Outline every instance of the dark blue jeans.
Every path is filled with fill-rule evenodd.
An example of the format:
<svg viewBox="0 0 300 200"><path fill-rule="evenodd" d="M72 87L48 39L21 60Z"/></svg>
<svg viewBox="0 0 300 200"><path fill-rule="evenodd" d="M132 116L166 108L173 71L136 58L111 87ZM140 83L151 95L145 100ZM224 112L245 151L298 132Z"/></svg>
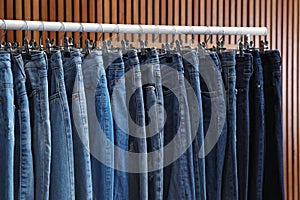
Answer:
<svg viewBox="0 0 300 200"><path fill-rule="evenodd" d="M50 118L49 107L48 86L47 73L48 67L48 63L46 55L44 52L31 52L31 55L23 54L23 59L25 68L25 72L27 77L26 82L26 90L29 98L30 112L31 128L32 132L34 167L35 189L35 199L45 200L49 199L49 195L51 163L51 139Z"/></svg>
<svg viewBox="0 0 300 200"><path fill-rule="evenodd" d="M129 140L128 133L128 111L126 101L125 75L125 68L121 53L110 53L108 54L104 54L103 57L104 66L106 70L107 83L110 96L111 100L111 108L113 117L114 139L115 146L125 151L128 151L128 144ZM129 183L127 170L128 166L128 158L123 157L122 151L115 151L115 164L117 163L119 167L115 166L114 175L114 199L120 199L125 200L129 199Z"/></svg>
<svg viewBox="0 0 300 200"><path fill-rule="evenodd" d="M142 173L131 173L129 177L129 193L130 199L147 199L148 195L148 185L147 162L147 155L145 154L147 151L146 130L145 125L145 118L144 101L143 97L141 73L140 66L136 50L130 50L125 54L123 56L125 67L125 73L126 97L126 102L129 107L129 114L128 118L129 130L129 152L139 153L141 155L137 161L134 165L138 166L138 172L144 172Z"/></svg>
<svg viewBox="0 0 300 200"><path fill-rule="evenodd" d="M203 56L199 56L199 64L200 80L203 115L203 124L205 136L204 142L205 148L205 165L206 187L207 200L222 200L222 174L223 170L226 146L227 133L226 110L225 95L221 72L221 68L219 58L216 53L211 53Z"/></svg>
<svg viewBox="0 0 300 200"><path fill-rule="evenodd" d="M0 110L1 108L0 117L0 127L1 125L0 134L0 170L0 199L10 200L14 200L14 170L14 133L14 102L13 79L11 67L11 62L10 53L6 52L1 52L0 55Z"/></svg>
<svg viewBox="0 0 300 200"><path fill-rule="evenodd" d="M92 182L91 165L89 148L89 135L87 115L86 98L85 94L83 78L81 65L82 63L81 53L77 50L72 50L70 56L71 57L63 57L64 78L70 111L71 120L72 126L72 132L74 157L75 175L75 193L76 199L85 199L89 200L93 199L92 192Z"/></svg>
<svg viewBox="0 0 300 200"><path fill-rule="evenodd" d="M227 140L225 158L225 162L223 171L222 188L222 200L238 200L238 184L237 163L236 130L236 72L235 67L236 63L235 56L235 51L225 51L220 55L222 70L223 81L226 91L227 118Z"/></svg>
<svg viewBox="0 0 300 200"><path fill-rule="evenodd" d="M238 172L238 181L239 195L239 199L246 200L248 199L248 184L249 162L249 154L250 132L250 128L249 105L249 84L250 78L252 74L253 69L252 60L252 55L245 52L243 56L237 55L236 58L236 74L237 80L236 78L237 100L237 119L236 123L237 131L236 129L237 145L237 150Z"/></svg>
<svg viewBox="0 0 300 200"><path fill-rule="evenodd" d="M261 58L262 62L264 78L265 116L266 131L265 142L265 151L264 180L263 195L263 199L284 199L284 195L283 162L283 136L281 106L281 72L280 68L281 64L281 59L280 54L278 50L270 50L272 51L267 51L263 54L261 54Z"/></svg>
<svg viewBox="0 0 300 200"><path fill-rule="evenodd" d="M34 199L34 185L33 162L31 136L30 118L29 107L29 103L26 90L26 85L25 83L26 77L24 69L24 63L21 55L19 54L14 56L13 65L12 69L14 81L15 120L15 140L14 163L14 193L15 199L25 200L28 199Z"/></svg>
<svg viewBox="0 0 300 200"><path fill-rule="evenodd" d="M258 50L251 51L253 58L253 73L250 79L249 101L250 119L250 146L249 169L248 198L251 200L262 200L263 182L264 155L265 129L264 106L265 108L264 97L264 87L263 72L261 60L260 55Z"/></svg>
<svg viewBox="0 0 300 200"><path fill-rule="evenodd" d="M164 140L163 133L164 119L164 108L162 86L161 74L158 53L156 49L152 49L144 54L140 52L138 56L139 58L142 76L143 92L144 102L145 116L145 120L147 140L147 152L158 152L157 156L148 156L148 199L159 200L163 199L163 152Z"/></svg>
<svg viewBox="0 0 300 200"><path fill-rule="evenodd" d="M191 51L183 54L184 75L189 84L186 84L187 95L189 107L190 116L191 124L191 129L192 133L196 133L196 136L192 144L193 148L194 173L195 179L196 199L206 199L206 189L205 166L205 161L204 157L199 156L200 149L204 142L203 122L202 101L200 84L199 63L198 56L196 51ZM197 100L195 103L192 95L196 95L195 96Z"/></svg>
<svg viewBox="0 0 300 200"><path fill-rule="evenodd" d="M164 128L164 142L165 146L164 151L164 166L168 166L164 168L164 199L192 200L196 199L193 159L193 153L191 144L193 136L191 134L189 110L185 85L184 80L184 72L181 57L178 53L173 53L169 55L165 54L160 55L161 70L163 85L164 102L169 102L164 104L166 115L166 120Z"/></svg>
<svg viewBox="0 0 300 200"><path fill-rule="evenodd" d="M50 199L54 200L75 199L75 191L74 168L74 159L73 146L72 133L71 120L68 102L64 80L64 74L61 53L59 50L51 55L49 62L48 78L49 98L50 113L51 131L51 157L52 161L51 166L50 197Z"/></svg>

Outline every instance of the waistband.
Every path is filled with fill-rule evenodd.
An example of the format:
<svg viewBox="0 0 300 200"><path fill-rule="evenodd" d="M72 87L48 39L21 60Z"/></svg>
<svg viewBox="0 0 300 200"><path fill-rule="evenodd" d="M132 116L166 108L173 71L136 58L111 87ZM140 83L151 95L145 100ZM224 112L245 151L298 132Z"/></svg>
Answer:
<svg viewBox="0 0 300 200"><path fill-rule="evenodd" d="M196 67L199 65L199 61L197 53L195 50L192 50L184 54L183 55L183 61L184 65L186 64L190 64Z"/></svg>
<svg viewBox="0 0 300 200"><path fill-rule="evenodd" d="M63 68L62 62L62 58L61 51L58 51L54 52L51 56L49 60L49 67L50 71L52 69L56 69Z"/></svg>
<svg viewBox="0 0 300 200"><path fill-rule="evenodd" d="M125 66L127 66L138 65L139 63L138 55L137 54L137 50L133 49L135 50L130 50L123 55L123 60L125 64Z"/></svg>
<svg viewBox="0 0 300 200"><path fill-rule="evenodd" d="M262 61L263 65L270 65L270 67L268 67L264 70L276 71L280 71L281 60L280 53L278 50L269 50L267 51L266 51L262 54L260 54Z"/></svg>
<svg viewBox="0 0 300 200"><path fill-rule="evenodd" d="M11 61L11 57L9 52L0 52L0 61Z"/></svg>
<svg viewBox="0 0 300 200"><path fill-rule="evenodd" d="M178 72L183 73L183 68L182 59L180 54L176 52L176 53L164 54L159 55L159 58L162 69L163 69L164 64L165 65L172 68L177 70Z"/></svg>
<svg viewBox="0 0 300 200"><path fill-rule="evenodd" d="M200 70L202 68L208 68L213 67L220 71L221 71L221 69L219 57L217 53L213 52L214 53L207 53L200 57L199 58L199 66Z"/></svg>
<svg viewBox="0 0 300 200"><path fill-rule="evenodd" d="M141 65L144 64L159 64L159 59L157 50L155 48L151 48L151 49L143 54L142 52L138 52L138 57Z"/></svg>
<svg viewBox="0 0 300 200"><path fill-rule="evenodd" d="M240 67L252 69L253 59L252 54L248 53L244 53L244 55L242 56L238 56L237 54L236 59L236 67L238 68Z"/></svg>
<svg viewBox="0 0 300 200"><path fill-rule="evenodd" d="M234 66L236 65L236 61L235 58L236 52L234 51L225 51L220 54L220 59L222 67L227 67Z"/></svg>

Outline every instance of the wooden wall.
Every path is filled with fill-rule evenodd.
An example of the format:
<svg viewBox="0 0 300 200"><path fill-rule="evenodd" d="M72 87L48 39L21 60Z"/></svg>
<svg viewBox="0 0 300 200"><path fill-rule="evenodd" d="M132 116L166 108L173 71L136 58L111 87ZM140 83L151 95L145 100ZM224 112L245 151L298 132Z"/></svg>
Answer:
<svg viewBox="0 0 300 200"><path fill-rule="evenodd" d="M290 200L295 199L300 199L299 190L300 192L300 156L299 151L300 143L300 139L299 135L300 131L300 119L299 115L300 109L300 71L298 66L300 61L299 50L300 5L299 0L161 0L56 0L0 0L0 19L17 19L30 20L63 21L132 24L181 25L255 26L267 26L269 31L267 36L252 38L257 46L260 39L264 39L270 42L270 49L280 49L282 56L282 109L283 113L285 176L286 197ZM9 31L6 36L6 41L12 41L16 40L21 42L24 36L24 31ZM236 44L239 36L229 36L225 38L225 44ZM44 34L44 39L47 37L59 39L63 33L57 33L53 32ZM101 34L90 33L90 34L85 33L82 38L83 40L88 37L94 40L100 37ZM28 38L32 37L39 42L40 32L28 32ZM67 33L68 36L73 36L76 43L81 33ZM218 36L213 36L209 41L215 43ZM201 41L205 40L204 36L200 36L195 39ZM105 34L105 38L113 35ZM161 36L161 39L167 36ZM150 35L150 39L154 39Z"/></svg>

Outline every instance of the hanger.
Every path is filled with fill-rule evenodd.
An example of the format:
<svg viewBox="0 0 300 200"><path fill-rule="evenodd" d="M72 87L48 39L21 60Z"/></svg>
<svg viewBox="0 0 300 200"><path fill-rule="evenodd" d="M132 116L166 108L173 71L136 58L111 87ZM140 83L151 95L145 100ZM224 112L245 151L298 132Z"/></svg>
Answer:
<svg viewBox="0 0 300 200"><path fill-rule="evenodd" d="M264 54L266 49L268 49L268 41L265 41L261 40L260 42L260 46L259 47L260 53Z"/></svg>
<svg viewBox="0 0 300 200"><path fill-rule="evenodd" d="M101 44L100 40L101 40L103 36L103 32L104 32L102 24L100 24L101 30L101 35L100 36L97 40L97 47L95 47L95 50L101 50Z"/></svg>
<svg viewBox="0 0 300 200"><path fill-rule="evenodd" d="M23 40L23 44L25 51L27 55L30 55L30 51L31 47L27 38L28 33L29 29L28 25L26 20L24 20L25 23L27 28L25 32L25 35Z"/></svg>
<svg viewBox="0 0 300 200"><path fill-rule="evenodd" d="M44 23L42 20L41 22L43 26L43 30L42 33L40 37L39 44L39 48L38 48L41 52L43 50L43 46L42 41L45 31L45 28Z"/></svg>
<svg viewBox="0 0 300 200"><path fill-rule="evenodd" d="M5 45L4 41L2 44L2 40L5 35L6 35L7 31L7 26L5 20L2 19L3 23L4 23L5 27L4 33L0 36L0 50L4 50L5 46Z"/></svg>
<svg viewBox="0 0 300 200"><path fill-rule="evenodd" d="M206 45L203 41L202 43L198 43L197 45L197 49L198 55L200 58L203 58L205 53L205 46L206 48L205 44Z"/></svg>

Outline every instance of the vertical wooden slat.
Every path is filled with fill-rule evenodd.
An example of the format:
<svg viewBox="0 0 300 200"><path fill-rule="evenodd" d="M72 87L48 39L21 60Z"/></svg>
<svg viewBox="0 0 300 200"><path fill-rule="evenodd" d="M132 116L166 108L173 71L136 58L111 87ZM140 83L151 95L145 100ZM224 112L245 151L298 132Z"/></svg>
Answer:
<svg viewBox="0 0 300 200"><path fill-rule="evenodd" d="M191 0L187 0L186 3L187 3L186 8L187 6L186 11L186 16L187 20L186 24L183 25L185 25L192 26L193 24L193 1ZM189 44L191 43L191 40L193 36L192 35L187 37Z"/></svg>
<svg viewBox="0 0 300 200"><path fill-rule="evenodd" d="M88 0L83 0L79 1L81 2L81 22L84 23L88 22ZM80 40L74 42L76 43L80 42L81 47L84 47L85 41L88 37L88 34L86 33L81 34L83 33L81 33L79 37ZM81 39L80 37L81 35Z"/></svg>
<svg viewBox="0 0 300 200"><path fill-rule="evenodd" d="M230 12L228 11L230 14L230 21L229 25L232 26L236 26L236 18L235 16L236 12L232 12L232 10L234 10L238 11L239 10L235 8L237 8L236 0L231 0L230 4L230 8L228 5L228 3L225 3L226 8L225 11L228 9L230 9ZM233 35L231 36L230 37L230 43L234 43L235 41L235 36ZM229 8L226 7L228 6Z"/></svg>
<svg viewBox="0 0 300 200"><path fill-rule="evenodd" d="M15 0L15 8L14 12L16 16L14 17L18 20L21 20L22 18L23 11L22 0ZM22 31L17 31L16 34L16 41L22 41L23 39ZM1 11L1 7L0 9Z"/></svg>
<svg viewBox="0 0 300 200"><path fill-rule="evenodd" d="M133 0L133 24L139 24L139 18L140 16L139 17L140 12L139 5L139 1L137 0ZM138 34L133 34L133 41L131 42L135 42L133 43L137 44ZM159 10L158 11L159 13Z"/></svg>
<svg viewBox="0 0 300 200"><path fill-rule="evenodd" d="M49 4L50 6L49 11L50 17L50 21L57 21L56 16L57 5L56 4L56 0L49 0ZM56 39L56 45L59 45L59 42L57 38L56 37L56 33L54 32L50 32L50 40L55 39Z"/></svg>
<svg viewBox="0 0 300 200"><path fill-rule="evenodd" d="M174 25L174 20L173 22L174 18L174 12L173 8L174 4L173 0L168 0L168 8L167 23L169 25ZM169 43L172 39L172 36L169 35L168 38Z"/></svg>
<svg viewBox="0 0 300 200"><path fill-rule="evenodd" d="M200 12L199 5L200 7L200 2L196 0L192 5L193 12L192 17L193 15L193 25L196 26L200 26ZM199 43L200 41L200 37L197 35L194 36L195 43Z"/></svg>
<svg viewBox="0 0 300 200"><path fill-rule="evenodd" d="M254 11L255 15L254 16L255 20L254 22L254 26L259 27L261 26L260 21L260 0L255 0L255 11L254 9L255 13ZM255 36L254 41L254 45L256 45L256 47L259 43L259 37Z"/></svg>
<svg viewBox="0 0 300 200"><path fill-rule="evenodd" d="M14 12L10 12L13 11L14 1L12 0L9 1L6 1L6 6L7 14L6 19L13 19L14 17ZM6 38L7 42L11 42L14 41L15 37L14 39L14 31L7 31L6 36Z"/></svg>
<svg viewBox="0 0 300 200"><path fill-rule="evenodd" d="M110 15L110 1L104 1L103 4L104 11L103 9L104 15L104 19L103 23L110 23L110 18L111 20ZM110 39L110 35L109 33L105 33L104 36L105 40Z"/></svg>
<svg viewBox="0 0 300 200"><path fill-rule="evenodd" d="M65 12L64 1L57 1L57 9L58 7L57 12L58 15L57 20L60 22L65 22ZM67 34L63 32L59 32L61 33L58 33L57 44L59 45L63 45L64 43L64 34ZM73 41L76 43L77 43L77 41Z"/></svg>
<svg viewBox="0 0 300 200"><path fill-rule="evenodd" d="M294 106L293 111L293 150L294 154L293 156L294 164L293 168L294 174L294 181L295 179L293 186L294 186L293 191L294 189L294 199L299 199L299 192L298 190L299 186L299 182L298 178L299 170L298 159L299 161L298 154L298 134L299 136L298 128L299 124L297 123L298 121L298 93L298 89L295 84L293 84L293 102ZM298 2L296 1L292 1L290 6L292 11L293 11L293 22L292 31L293 39L292 43L293 45L293 49L291 53L293 56L293 83L297 83L298 75L297 59L299 54L298 47L299 42L298 40L297 29L299 12L298 11Z"/></svg>
<svg viewBox="0 0 300 200"><path fill-rule="evenodd" d="M45 21L50 21L50 19L48 17L48 9L50 4L49 0L44 0L40 2L40 10L41 8L40 16L40 20ZM45 46L45 42L46 38L50 37L48 36L48 32L43 32L45 33L41 33L43 34L42 42ZM19 30L17 33L17 38L18 36L18 32L20 32ZM22 36L21 34L19 37ZM17 8L16 10L18 10Z"/></svg>
<svg viewBox="0 0 300 200"><path fill-rule="evenodd" d="M111 3L111 8L110 19L111 17L110 21L111 19L110 23L117 24L117 11L116 13L117 9L118 4L117 6L117 0L112 0ZM112 39L114 41L119 38L120 35L115 34Z"/></svg>
<svg viewBox="0 0 300 200"><path fill-rule="evenodd" d="M154 8L154 13L153 11L154 19L154 24L160 25L158 24L160 24L160 0L154 0L154 6L153 4ZM160 36L161 35L155 35L154 38L155 36L155 41L153 42L159 42Z"/></svg>
<svg viewBox="0 0 300 200"><path fill-rule="evenodd" d="M162 25L167 25L167 1L159 1L161 2L160 17L161 22L159 23ZM164 42L165 43L167 39L165 38L169 37L167 35L163 35L161 38L162 42Z"/></svg>
<svg viewBox="0 0 300 200"><path fill-rule="evenodd" d="M200 5L199 11L200 9L200 25L207 25L206 22L206 4L205 2L207 1L203 0L200 0L200 4L199 7ZM200 42L204 42L205 38L204 34L203 36L202 34L200 37Z"/></svg>
<svg viewBox="0 0 300 200"><path fill-rule="evenodd" d="M74 15L73 16L73 21L75 22L79 22L81 21L80 16L81 18L80 11L80 0L73 0L73 8L74 6L73 11ZM79 39L80 33L76 32L75 34L74 32L74 43L77 44Z"/></svg>
<svg viewBox="0 0 300 200"><path fill-rule="evenodd" d="M66 12L65 10L66 16L66 21L69 22L73 21L73 9L69 9L67 8L72 8L72 2L74 1L70 0L66 0ZM66 34L67 37L72 37L72 33L69 32L67 33ZM78 41L74 41L75 43Z"/></svg>
<svg viewBox="0 0 300 200"><path fill-rule="evenodd" d="M31 1L29 0L24 0L24 8L23 6L24 12L24 20L31 20L31 9L32 11L31 6ZM31 32L29 31L25 31L25 34L27 34L27 39L30 40L31 38ZM23 44L23 40L22 43L20 44Z"/></svg>
<svg viewBox="0 0 300 200"><path fill-rule="evenodd" d="M180 25L186 25L186 0L181 0L180 2L179 13L180 11L179 17L180 15ZM188 42L186 40L186 35L179 35L180 39L184 42Z"/></svg>
<svg viewBox="0 0 300 200"><path fill-rule="evenodd" d="M87 10L88 14L89 12L88 22L90 23L94 23L96 22L96 18L95 7L96 6L95 3L96 0L89 0L88 12ZM96 34L94 33L89 33L89 39L95 41L96 39ZM117 10L118 10L117 6L113 8L112 9L113 12L118 13ZM116 16L116 21L118 20L116 14L115 18Z"/></svg>
<svg viewBox="0 0 300 200"><path fill-rule="evenodd" d="M40 17L39 16L39 0L32 0L32 8L33 6L32 12L32 16L33 16L32 20L38 21ZM39 32L37 31L33 31L33 39L38 42L39 42Z"/></svg>
<svg viewBox="0 0 300 200"><path fill-rule="evenodd" d="M103 11L102 13L103 5L103 1L101 0L97 0L96 3L96 22L99 23L103 23ZM124 3L122 4L123 6L123 10L120 6L120 13L119 18L120 22L120 23L124 23ZM98 33L97 36L97 42L102 42L103 38L103 34L102 33ZM123 19L123 21L120 20L121 19ZM99 45L101 44L96 44Z"/></svg>
<svg viewBox="0 0 300 200"><path fill-rule="evenodd" d="M132 3L131 3L132 1L130 0L126 0L126 4L125 2L126 8L126 13L125 11L126 15L126 24L132 24L132 9L131 11L132 7ZM129 38L128 36L127 39L132 40L131 34ZM149 11L149 6L148 9Z"/></svg>

